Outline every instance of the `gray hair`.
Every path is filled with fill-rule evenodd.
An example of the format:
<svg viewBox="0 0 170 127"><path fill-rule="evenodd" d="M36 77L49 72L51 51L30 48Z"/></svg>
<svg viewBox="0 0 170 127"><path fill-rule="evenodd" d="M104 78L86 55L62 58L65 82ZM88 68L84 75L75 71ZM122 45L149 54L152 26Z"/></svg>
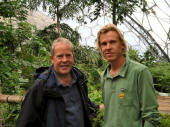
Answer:
<svg viewBox="0 0 170 127"><path fill-rule="evenodd" d="M56 44L61 43L70 45L70 46L72 50L73 53L73 45L70 40L67 39L62 37L60 37L55 40L53 42L51 46L50 53L52 57L54 54L54 49L56 45Z"/></svg>

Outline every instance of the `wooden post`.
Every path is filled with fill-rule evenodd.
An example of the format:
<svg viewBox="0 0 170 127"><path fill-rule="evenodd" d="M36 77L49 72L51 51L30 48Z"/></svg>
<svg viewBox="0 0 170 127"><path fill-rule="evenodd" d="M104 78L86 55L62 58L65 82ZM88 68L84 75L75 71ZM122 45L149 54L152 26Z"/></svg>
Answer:
<svg viewBox="0 0 170 127"><path fill-rule="evenodd" d="M0 82L0 103L19 103L23 101L24 100L24 96L8 95L5 95L1 93L1 80Z"/></svg>
<svg viewBox="0 0 170 127"><path fill-rule="evenodd" d="M10 95L6 95L0 94L0 103L19 103L23 101L24 100L24 96L20 96Z"/></svg>
<svg viewBox="0 0 170 127"><path fill-rule="evenodd" d="M1 86L1 79L0 82L0 103L19 103L23 101L24 100L24 96L20 96L10 95L6 95L2 94L2 93L1 89L2 91ZM0 108L0 127L2 127L3 118L2 115L1 106Z"/></svg>

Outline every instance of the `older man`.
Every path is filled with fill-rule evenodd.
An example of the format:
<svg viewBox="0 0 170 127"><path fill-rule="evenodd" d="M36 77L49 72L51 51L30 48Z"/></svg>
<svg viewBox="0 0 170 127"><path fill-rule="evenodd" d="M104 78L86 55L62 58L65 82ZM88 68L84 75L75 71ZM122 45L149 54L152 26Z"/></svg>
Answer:
<svg viewBox="0 0 170 127"><path fill-rule="evenodd" d="M119 29L113 24L108 24L101 29L98 33L98 38L97 45L101 52L103 56L109 63L106 69L101 75L103 88L102 90L104 106L105 110L104 115L104 127L158 127L160 122L160 115L158 111L158 105L156 96L155 91L153 86L152 77L147 67L139 63L130 60L126 54L126 43Z"/></svg>
<svg viewBox="0 0 170 127"><path fill-rule="evenodd" d="M84 74L78 69L73 66L74 59L73 52L73 48L72 43L68 40L64 38L59 38L54 41L51 47L51 58L52 66L48 68L41 68L37 70L36 75L37 79L29 90L24 101L22 106L22 110L19 116L17 123L17 127L91 127L91 122L89 118L90 113L95 112L99 107L92 103L88 97L87 88L86 84L87 80Z"/></svg>

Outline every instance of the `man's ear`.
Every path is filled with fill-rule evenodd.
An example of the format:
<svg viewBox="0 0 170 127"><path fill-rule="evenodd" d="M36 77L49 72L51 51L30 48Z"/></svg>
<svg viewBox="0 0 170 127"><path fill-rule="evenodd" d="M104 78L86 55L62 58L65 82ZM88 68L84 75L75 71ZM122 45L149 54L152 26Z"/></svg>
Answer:
<svg viewBox="0 0 170 127"><path fill-rule="evenodd" d="M122 52L123 56L126 56L126 46L123 42L122 44Z"/></svg>
<svg viewBox="0 0 170 127"><path fill-rule="evenodd" d="M50 56L51 63L53 63L53 56Z"/></svg>
<svg viewBox="0 0 170 127"><path fill-rule="evenodd" d="M124 49L125 51L126 47L125 43L122 43L122 49Z"/></svg>
<svg viewBox="0 0 170 127"><path fill-rule="evenodd" d="M74 51L72 52L73 58L74 60L75 55Z"/></svg>

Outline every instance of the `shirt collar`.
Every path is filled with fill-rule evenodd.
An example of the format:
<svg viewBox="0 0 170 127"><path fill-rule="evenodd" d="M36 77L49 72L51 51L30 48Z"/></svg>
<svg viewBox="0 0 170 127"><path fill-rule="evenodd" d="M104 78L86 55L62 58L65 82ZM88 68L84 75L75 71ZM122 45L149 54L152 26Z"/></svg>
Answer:
<svg viewBox="0 0 170 127"><path fill-rule="evenodd" d="M126 56L126 61L122 68L120 70L118 74L117 74L113 77L112 76L110 73L110 65L108 65L108 67L106 69L106 77L108 78L112 78L119 76L121 77L125 77L126 75L127 69L128 71L129 62L130 60L128 56Z"/></svg>

